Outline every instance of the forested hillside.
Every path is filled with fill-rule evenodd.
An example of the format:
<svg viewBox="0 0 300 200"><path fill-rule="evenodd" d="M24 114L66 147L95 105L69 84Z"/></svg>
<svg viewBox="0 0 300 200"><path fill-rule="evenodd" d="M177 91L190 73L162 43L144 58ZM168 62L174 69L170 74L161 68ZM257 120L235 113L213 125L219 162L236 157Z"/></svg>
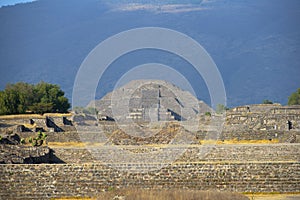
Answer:
<svg viewBox="0 0 300 200"><path fill-rule="evenodd" d="M0 89L4 89L7 83L14 83L22 81L36 84L42 80L46 82L59 84L71 101L74 80L77 72L82 62L91 50L102 41L115 34L133 28L149 26L155 26L173 29L188 35L200 43L212 57L219 69L225 84L229 107L239 105L259 103L266 99L286 105L288 96L300 86L300 26L299 22L300 14L300 2L296 0L269 0L257 1L249 0L241 1L237 0L197 1L142 1L66 0L40 0L32 3L4 7L0 8ZM130 53L121 57L113 62L100 81L97 93L97 99L113 89L115 84L120 77L133 67L146 63L160 63L170 66L186 77L193 87L198 98L210 105L210 97L205 83L186 60L170 53L148 49Z"/></svg>

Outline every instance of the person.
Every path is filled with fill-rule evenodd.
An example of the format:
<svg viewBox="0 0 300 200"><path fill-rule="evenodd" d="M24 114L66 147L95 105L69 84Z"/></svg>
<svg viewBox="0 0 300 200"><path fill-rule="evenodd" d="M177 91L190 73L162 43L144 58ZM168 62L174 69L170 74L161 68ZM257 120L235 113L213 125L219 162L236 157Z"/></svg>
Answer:
<svg viewBox="0 0 300 200"><path fill-rule="evenodd" d="M289 119L287 122L288 130L291 130L292 128L292 123Z"/></svg>

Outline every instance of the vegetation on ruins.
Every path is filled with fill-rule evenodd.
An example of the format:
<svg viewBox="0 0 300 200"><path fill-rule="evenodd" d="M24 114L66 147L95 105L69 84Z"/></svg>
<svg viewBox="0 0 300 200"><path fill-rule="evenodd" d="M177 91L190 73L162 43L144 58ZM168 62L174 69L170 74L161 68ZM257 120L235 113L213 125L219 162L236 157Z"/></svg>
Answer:
<svg viewBox="0 0 300 200"><path fill-rule="evenodd" d="M31 145L35 147L37 146L41 146L46 139L47 138L47 134L46 133L42 133L41 130L39 133L38 131L37 137L33 138L30 137L29 139L29 143L33 144Z"/></svg>
<svg viewBox="0 0 300 200"><path fill-rule="evenodd" d="M74 108L73 107L73 111L76 113L81 113L88 114L97 115L98 113L97 109L93 107L86 107L88 108L82 107L78 107L78 106Z"/></svg>
<svg viewBox="0 0 300 200"><path fill-rule="evenodd" d="M264 99L262 103L265 104L273 104L273 102L267 99L265 99L265 101Z"/></svg>
<svg viewBox="0 0 300 200"><path fill-rule="evenodd" d="M205 112L205 116L209 116L210 117L211 116L211 112Z"/></svg>
<svg viewBox="0 0 300 200"><path fill-rule="evenodd" d="M218 104L216 108L216 113L218 114L222 114L227 110L229 110L229 108L222 104Z"/></svg>
<svg viewBox="0 0 300 200"><path fill-rule="evenodd" d="M291 94L288 99L288 105L300 105L300 88L298 88L297 91Z"/></svg>
<svg viewBox="0 0 300 200"><path fill-rule="evenodd" d="M70 104L65 96L63 92L58 85L49 83L41 82L35 85L21 82L14 84L8 84L4 90L0 92L0 115L13 114L23 114L29 111L37 114L41 114L49 112L55 112L62 113L67 112L70 107Z"/></svg>
<svg viewBox="0 0 300 200"><path fill-rule="evenodd" d="M20 143L21 144L25 144L25 138L21 138Z"/></svg>

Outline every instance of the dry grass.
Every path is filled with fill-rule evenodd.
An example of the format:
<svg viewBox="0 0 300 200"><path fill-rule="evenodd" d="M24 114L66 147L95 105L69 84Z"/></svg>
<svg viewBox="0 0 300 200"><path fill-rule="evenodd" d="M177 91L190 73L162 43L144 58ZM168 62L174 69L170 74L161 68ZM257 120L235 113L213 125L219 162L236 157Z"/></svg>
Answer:
<svg viewBox="0 0 300 200"><path fill-rule="evenodd" d="M97 199L114 199L118 195L120 200L121 199L132 200L138 199L141 200L197 200L232 200L246 200L250 198L240 194L227 192L207 191L185 190L154 190L132 189L126 189L124 190L117 190L103 193L98 196Z"/></svg>
<svg viewBox="0 0 300 200"><path fill-rule="evenodd" d="M44 115L34 114L26 114L10 115L4 115L0 116L0 120L11 119L21 119L38 118L45 118L46 116L53 117L68 117L72 116L72 113L45 113Z"/></svg>
<svg viewBox="0 0 300 200"><path fill-rule="evenodd" d="M224 144L272 144L279 143L279 141L278 139L274 139L270 141L271 140L238 140L234 139L232 140L223 140L225 141L216 140L218 141L214 140L202 140L198 141L201 142L199 143L204 145L211 144L215 144L219 145Z"/></svg>
<svg viewBox="0 0 300 200"><path fill-rule="evenodd" d="M56 117L70 117L74 114L70 113L46 113L42 116Z"/></svg>
<svg viewBox="0 0 300 200"><path fill-rule="evenodd" d="M97 197L89 198L55 198L61 200L80 199L85 200L89 199L112 200L140 200L249 200L249 198L241 194L228 192L208 191L184 190L157 190L135 189L116 189L118 190L113 190L106 192L100 193Z"/></svg>
<svg viewBox="0 0 300 200"><path fill-rule="evenodd" d="M87 144L88 143L78 142L48 142L48 146L51 147L85 147Z"/></svg>
<svg viewBox="0 0 300 200"><path fill-rule="evenodd" d="M96 198L86 197L64 197L60 198L51 198L51 200L96 200Z"/></svg>
<svg viewBox="0 0 300 200"><path fill-rule="evenodd" d="M0 119L22 119L37 118L44 118L44 116L43 115L35 114L21 114L17 115L6 115L0 116Z"/></svg>
<svg viewBox="0 0 300 200"><path fill-rule="evenodd" d="M244 195L248 197L252 200L252 199L255 200L290 200L295 199L293 200L300 199L300 194L298 193L296 194L246 194Z"/></svg>
<svg viewBox="0 0 300 200"><path fill-rule="evenodd" d="M270 141L268 140L228 140L222 141L216 140L218 141L212 140L202 140L197 144L188 145L190 147L196 147L200 145L198 144L205 145L210 145L210 144L214 145L243 144L272 144L279 143L278 139ZM100 146L104 145L101 143L81 142L48 142L49 147L81 147L90 146L88 147L95 146ZM164 148L172 146L173 145L167 144L144 144L146 145L141 145L144 147L155 148L153 147L160 148ZM141 147L142 146L135 145L117 145L120 147ZM185 147L186 145L174 145L174 147Z"/></svg>
<svg viewBox="0 0 300 200"><path fill-rule="evenodd" d="M36 127L36 126L35 122L34 124L23 124L25 127L31 129Z"/></svg>

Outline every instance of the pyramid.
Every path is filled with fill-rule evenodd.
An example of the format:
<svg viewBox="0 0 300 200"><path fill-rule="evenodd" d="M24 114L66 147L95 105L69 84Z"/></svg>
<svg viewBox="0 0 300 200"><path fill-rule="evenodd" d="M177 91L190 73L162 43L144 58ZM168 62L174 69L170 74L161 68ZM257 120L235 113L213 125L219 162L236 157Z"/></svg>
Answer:
<svg viewBox="0 0 300 200"><path fill-rule="evenodd" d="M212 112L212 109L202 101L199 100L189 92L183 90L171 83L160 80L135 80L109 93L101 99L90 102L89 107L95 107L101 116L106 116L112 119L121 120L156 121L171 121L175 120L179 121L183 121L195 118L201 113Z"/></svg>

